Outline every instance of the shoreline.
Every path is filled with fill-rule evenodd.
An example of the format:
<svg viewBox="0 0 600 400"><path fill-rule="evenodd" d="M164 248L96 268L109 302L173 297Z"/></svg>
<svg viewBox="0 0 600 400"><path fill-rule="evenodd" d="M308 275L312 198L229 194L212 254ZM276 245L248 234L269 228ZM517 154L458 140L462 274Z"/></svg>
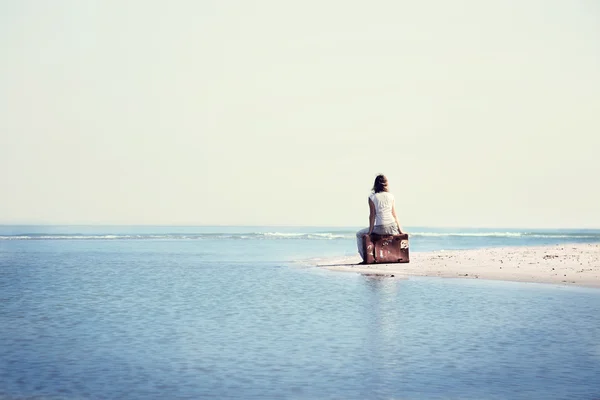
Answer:
<svg viewBox="0 0 600 400"><path fill-rule="evenodd" d="M321 260L313 266L339 272L349 272L393 278L428 277L494 280L551 284L600 288L600 243L566 243L551 246L501 247L461 250L443 250L427 252L411 252L409 263L359 265L361 258L357 256Z"/></svg>

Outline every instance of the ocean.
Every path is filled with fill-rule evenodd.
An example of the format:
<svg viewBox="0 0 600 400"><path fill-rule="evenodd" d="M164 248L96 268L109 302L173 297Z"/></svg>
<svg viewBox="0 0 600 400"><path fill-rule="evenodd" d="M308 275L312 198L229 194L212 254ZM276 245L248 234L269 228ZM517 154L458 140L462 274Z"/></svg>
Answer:
<svg viewBox="0 0 600 400"><path fill-rule="evenodd" d="M314 227L48 226L0 226L0 399L573 399L600 400L600 290L543 284L432 278L384 279L330 271L309 266L309 260L356 255L355 232L360 228ZM411 252L439 250L600 242L600 230L437 229L409 228Z"/></svg>

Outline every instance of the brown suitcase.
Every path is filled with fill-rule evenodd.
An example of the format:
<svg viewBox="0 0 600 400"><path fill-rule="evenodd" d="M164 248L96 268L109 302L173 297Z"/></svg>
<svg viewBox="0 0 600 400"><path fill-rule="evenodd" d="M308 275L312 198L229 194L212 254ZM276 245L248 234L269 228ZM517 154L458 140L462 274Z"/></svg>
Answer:
<svg viewBox="0 0 600 400"><path fill-rule="evenodd" d="M381 235L373 234L364 236L363 241L363 246L365 257L364 264L382 263L409 263L409 249L408 234L390 235Z"/></svg>

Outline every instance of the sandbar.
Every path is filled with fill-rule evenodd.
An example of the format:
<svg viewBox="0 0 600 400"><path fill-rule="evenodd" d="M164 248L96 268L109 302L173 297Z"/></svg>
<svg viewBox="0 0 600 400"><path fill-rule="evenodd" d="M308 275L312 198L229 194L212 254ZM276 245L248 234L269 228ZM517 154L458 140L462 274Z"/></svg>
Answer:
<svg viewBox="0 0 600 400"><path fill-rule="evenodd" d="M368 275L399 278L419 277L434 277L495 280L542 283L600 288L600 243L577 243L548 246L489 248L462 250L444 250L428 252L410 252L410 263L360 265L360 256L323 260L319 261L316 266L335 271L353 272Z"/></svg>

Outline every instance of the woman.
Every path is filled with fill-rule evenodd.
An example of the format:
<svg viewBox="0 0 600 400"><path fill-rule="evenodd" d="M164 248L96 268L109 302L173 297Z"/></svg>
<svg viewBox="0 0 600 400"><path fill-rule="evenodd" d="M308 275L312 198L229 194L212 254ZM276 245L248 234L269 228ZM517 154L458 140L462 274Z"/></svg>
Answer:
<svg viewBox="0 0 600 400"><path fill-rule="evenodd" d="M372 234L373 233L381 235L396 235L401 233L400 227L396 213L395 208L394 196L388 192L388 183L387 178L383 175L378 175L375 179L373 191L368 200L370 209L369 222L369 228L363 229L356 233L358 250L361 257L364 261L363 244L363 236Z"/></svg>

